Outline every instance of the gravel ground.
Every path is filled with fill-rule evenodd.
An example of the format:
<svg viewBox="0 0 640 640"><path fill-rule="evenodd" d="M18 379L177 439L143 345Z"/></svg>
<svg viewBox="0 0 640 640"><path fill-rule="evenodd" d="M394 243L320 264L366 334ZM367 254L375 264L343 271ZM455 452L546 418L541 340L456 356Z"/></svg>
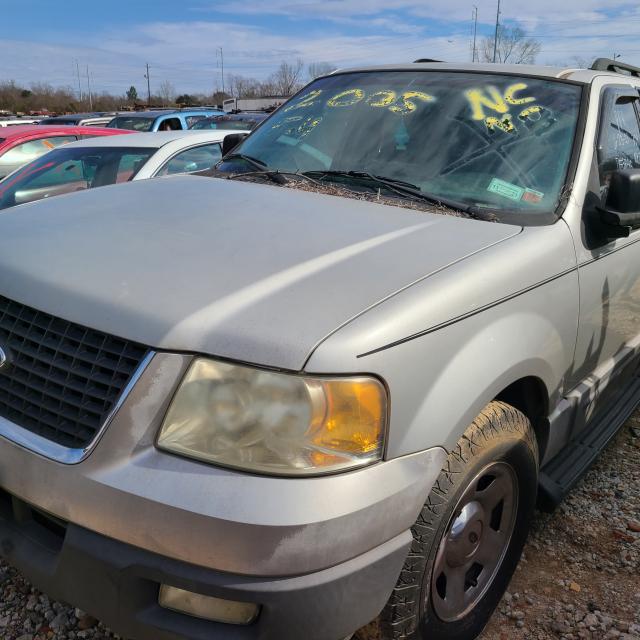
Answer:
<svg viewBox="0 0 640 640"><path fill-rule="evenodd" d="M640 640L640 412L636 412L583 480L554 514L537 514L529 543L509 590L482 636L482 640L599 640L615 638L622 640ZM102 640L117 638L94 619L81 611L51 600L35 590L13 569L0 563L0 636L1 640L88 639Z"/></svg>
<svg viewBox="0 0 640 640"><path fill-rule="evenodd" d="M482 640L530 640L581 639L598 640L616 638L623 640L640 639L640 412L636 412L586 475L554 514L537 514L525 552L507 593L482 636Z"/></svg>

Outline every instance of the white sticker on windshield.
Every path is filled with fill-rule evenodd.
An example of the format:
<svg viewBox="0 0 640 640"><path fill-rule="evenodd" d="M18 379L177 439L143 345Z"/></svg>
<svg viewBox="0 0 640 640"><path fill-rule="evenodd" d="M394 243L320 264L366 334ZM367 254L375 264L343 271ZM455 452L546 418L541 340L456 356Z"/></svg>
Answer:
<svg viewBox="0 0 640 640"><path fill-rule="evenodd" d="M498 178L493 178L487 189L489 191L496 194L514 201L522 201L534 204L538 203L543 199L545 194L536 190L528 188L523 188L517 185L502 180Z"/></svg>
<svg viewBox="0 0 640 640"><path fill-rule="evenodd" d="M491 192L514 201L520 201L525 193L525 189L511 183L509 183L498 178L493 178L487 190Z"/></svg>

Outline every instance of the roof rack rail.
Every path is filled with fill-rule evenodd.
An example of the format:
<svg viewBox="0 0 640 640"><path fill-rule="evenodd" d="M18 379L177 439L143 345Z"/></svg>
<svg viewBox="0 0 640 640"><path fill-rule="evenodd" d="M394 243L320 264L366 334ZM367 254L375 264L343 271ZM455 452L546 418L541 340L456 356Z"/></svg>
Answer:
<svg viewBox="0 0 640 640"><path fill-rule="evenodd" d="M593 70L604 71L609 71L617 73L622 73L625 75L630 75L636 77L640 77L640 67L636 67L619 61L606 58L597 58L589 69Z"/></svg>
<svg viewBox="0 0 640 640"><path fill-rule="evenodd" d="M414 63L441 63L445 61L440 60L425 58L422 58L415 60Z"/></svg>

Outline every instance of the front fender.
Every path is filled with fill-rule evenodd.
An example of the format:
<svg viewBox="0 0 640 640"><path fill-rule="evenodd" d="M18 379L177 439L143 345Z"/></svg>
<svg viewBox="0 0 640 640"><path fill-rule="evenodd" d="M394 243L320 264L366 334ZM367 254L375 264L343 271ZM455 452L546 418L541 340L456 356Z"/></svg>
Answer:
<svg viewBox="0 0 640 640"><path fill-rule="evenodd" d="M482 408L513 382L525 377L536 377L544 383L552 410L562 396L565 380L570 373L574 355L579 305L578 279L570 237L566 227L561 223L527 239L513 239L492 250L493 256L477 257L442 273L365 314L331 336L313 353L306 367L307 371L334 372L338 361L341 372L374 372L386 381L390 394L390 425L387 443L387 457L392 458L439 445L450 450ZM491 271L487 265L508 265L508 271ZM449 320L439 321L447 310ZM403 329L410 319L412 327ZM423 331L414 331L422 323Z"/></svg>
<svg viewBox="0 0 640 640"><path fill-rule="evenodd" d="M566 372L566 356L573 346L571 342L564 344L561 328L539 314L513 309L504 317L505 307L492 314L484 314L473 323L463 323L458 327L451 327L435 337L429 348L431 358L439 363L429 381L424 397L413 416L403 418L410 421L408 430L402 438L393 438L393 453L399 455L430 440L434 431L447 450L452 449L467 427L486 405L515 381L528 377L538 378L543 384L551 404L557 402ZM437 428L433 421L437 415Z"/></svg>

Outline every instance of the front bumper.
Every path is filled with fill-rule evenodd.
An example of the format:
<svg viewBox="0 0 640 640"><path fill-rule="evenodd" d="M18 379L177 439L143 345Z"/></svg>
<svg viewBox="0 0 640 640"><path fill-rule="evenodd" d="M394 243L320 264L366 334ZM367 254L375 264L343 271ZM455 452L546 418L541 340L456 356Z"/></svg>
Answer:
<svg viewBox="0 0 640 640"><path fill-rule="evenodd" d="M89 611L126 636L137 638L296 638L337 640L377 615L396 582L411 538L410 530L447 456L438 448L387 461L353 472L317 478L263 477L212 466L158 451L153 444L170 399L191 359L186 355L156 354L89 456L78 464L63 464L36 454L8 439L16 425L3 421L0 440L0 494L10 496L12 505L28 505L17 512L41 513L65 523L65 534L47 550L33 522L16 516L15 509L5 509L0 532L1 552L46 592ZM164 580L174 586L224 598L257 602L264 608L257 622L246 628L226 626L212 635L211 624L158 608L158 584Z"/></svg>
<svg viewBox="0 0 640 640"><path fill-rule="evenodd" d="M73 604L97 617L120 635L138 640L251 640L339 640L374 618L382 609L399 575L412 538L408 531L363 555L329 569L300 576L284 578L259 578L221 573L164 557L105 537L72 524L62 525L5 493L0 495L0 546L3 556L23 573L33 584L53 597ZM262 606L257 620L249 626L237 626L206 621L161 608L158 604L159 585L163 583L204 594L239 601L254 602Z"/></svg>

